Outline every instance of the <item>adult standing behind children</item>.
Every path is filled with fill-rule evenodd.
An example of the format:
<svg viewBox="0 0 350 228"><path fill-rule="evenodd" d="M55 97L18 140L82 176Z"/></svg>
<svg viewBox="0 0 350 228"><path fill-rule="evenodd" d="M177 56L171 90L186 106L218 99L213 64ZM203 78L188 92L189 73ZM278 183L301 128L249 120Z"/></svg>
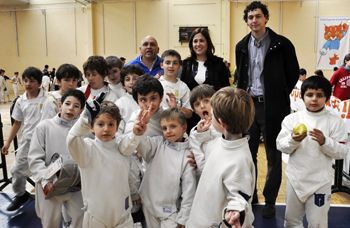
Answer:
<svg viewBox="0 0 350 228"><path fill-rule="evenodd" d="M229 86L229 75L226 67L224 63L223 64L223 59L214 55L215 49L208 32L205 28L197 28L192 34L189 42L190 56L184 60L182 65L183 67L181 76L181 80L186 83L190 90L197 86L201 84L208 84L214 86L214 90L218 90L223 87Z"/></svg>
<svg viewBox="0 0 350 228"><path fill-rule="evenodd" d="M147 74L152 74L150 75L155 76L158 78L162 75L163 75L164 70L160 67L161 59L157 54L159 53L159 49L157 41L154 37L148 36L147 36L141 41L141 45L139 48L141 55L139 56L135 59L125 64L125 66L132 64L136 64L140 66L145 72Z"/></svg>
<svg viewBox="0 0 350 228"><path fill-rule="evenodd" d="M226 67L224 63L223 64L223 59L214 55L215 49L208 32L205 28L197 28L192 34L189 42L190 56L183 61L182 68L182 73L180 78L189 88L192 91L193 88L201 84L208 84L213 86L216 91L224 87L229 86L229 75ZM198 115L194 114L188 121L188 129L187 133L197 124L200 119Z"/></svg>
<svg viewBox="0 0 350 228"><path fill-rule="evenodd" d="M255 107L255 115L253 123L249 130L250 136L249 144L253 159L257 170L257 156L261 133L263 134L268 165L268 172L263 193L266 203L263 210L263 217L273 217L275 214L275 203L281 183L282 173L282 165L281 152L276 149L276 139L281 127L281 123L284 117L290 113L290 104L289 95L293 89L299 77L299 67L294 47L292 43L286 38L277 34L272 30L265 26L269 19L269 13L267 6L258 1L254 1L245 8L244 13L244 20L252 31L240 41L236 46L236 62L238 81L237 87L246 90L253 99ZM253 203L258 203L256 191L255 191Z"/></svg>

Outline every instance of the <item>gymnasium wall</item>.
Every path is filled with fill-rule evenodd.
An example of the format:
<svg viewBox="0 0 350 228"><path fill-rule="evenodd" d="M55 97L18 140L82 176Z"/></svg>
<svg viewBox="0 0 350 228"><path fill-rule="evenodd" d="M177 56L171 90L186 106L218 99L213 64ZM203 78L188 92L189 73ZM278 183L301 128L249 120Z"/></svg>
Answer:
<svg viewBox="0 0 350 228"><path fill-rule="evenodd" d="M6 75L12 77L14 71L22 72L27 66L35 66L42 70L45 64L55 68L64 63L72 63L82 70L82 65L89 55L101 55L105 57L111 55L123 56L129 61L138 56L140 43L143 38L148 35L154 36L158 41L160 49L160 54L167 49L176 49L184 59L189 55L188 43L179 43L179 26L208 26L216 50L216 54L230 61L232 71L235 67L235 44L251 31L243 20L243 11L247 3L224 0L171 0L145 1L141 0L131 1L125 0L117 2L105 1L86 5L84 9L70 7L78 7L82 5L69 0L60 1L64 4L57 4L58 0L35 0L32 6L16 6L16 21L14 10L12 6L0 6L0 67L6 70ZM275 31L289 38L295 46L300 66L306 69L310 76L316 68L316 54L314 50L315 40L315 30L317 1L298 1L282 2L275 1L267 3L270 13L270 20L267 25ZM319 16L346 16L350 10L349 0L319 0ZM17 25L18 43L18 56L17 51L15 21ZM327 78L331 77L331 71L324 71ZM38 10L45 7L46 11ZM8 87L12 90L12 86Z"/></svg>

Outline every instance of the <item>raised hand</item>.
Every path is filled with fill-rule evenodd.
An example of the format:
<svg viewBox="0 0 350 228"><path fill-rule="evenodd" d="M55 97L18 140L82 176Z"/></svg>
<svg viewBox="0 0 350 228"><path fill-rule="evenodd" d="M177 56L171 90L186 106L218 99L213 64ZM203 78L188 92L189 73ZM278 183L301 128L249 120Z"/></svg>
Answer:
<svg viewBox="0 0 350 228"><path fill-rule="evenodd" d="M206 117L205 115L206 119L202 120L199 121L197 125L197 131L199 132L203 132L208 130L211 124L211 119L210 117L206 115Z"/></svg>
<svg viewBox="0 0 350 228"><path fill-rule="evenodd" d="M133 132L136 135L143 135L147 128L146 121L149 115L148 114L149 111L147 110L143 110L141 109L137 120L134 125Z"/></svg>
<svg viewBox="0 0 350 228"><path fill-rule="evenodd" d="M103 100L107 94L108 93L102 92L101 92L98 97L94 98L96 99L92 101L91 100L87 100L85 103L85 115L88 119L88 122L91 126L93 122L93 121L99 113L100 111L100 107Z"/></svg>
<svg viewBox="0 0 350 228"><path fill-rule="evenodd" d="M154 105L152 101L147 109L147 104L146 106L145 101L142 101L142 105L141 109L145 111L148 111L147 116L145 116L145 120L144 118L146 124L148 124L150 120L150 115L151 111L154 107Z"/></svg>
<svg viewBox="0 0 350 228"><path fill-rule="evenodd" d="M172 93L167 93L165 94L169 96L169 100L167 97L166 100L166 101L170 108L175 108L177 107L177 103L175 95Z"/></svg>

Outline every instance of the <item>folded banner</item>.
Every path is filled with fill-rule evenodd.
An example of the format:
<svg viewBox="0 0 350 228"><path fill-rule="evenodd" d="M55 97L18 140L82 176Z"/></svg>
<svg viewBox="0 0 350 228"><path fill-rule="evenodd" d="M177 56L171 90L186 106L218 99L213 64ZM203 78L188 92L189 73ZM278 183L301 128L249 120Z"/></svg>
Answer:
<svg viewBox="0 0 350 228"><path fill-rule="evenodd" d="M347 127L348 133L350 133L350 100L346 100L342 101L336 97L332 96L326 105L326 108L336 115L343 119ZM301 97L301 91L298 89L294 89L290 95L291 109L294 111L300 111L305 109L306 108L304 103Z"/></svg>

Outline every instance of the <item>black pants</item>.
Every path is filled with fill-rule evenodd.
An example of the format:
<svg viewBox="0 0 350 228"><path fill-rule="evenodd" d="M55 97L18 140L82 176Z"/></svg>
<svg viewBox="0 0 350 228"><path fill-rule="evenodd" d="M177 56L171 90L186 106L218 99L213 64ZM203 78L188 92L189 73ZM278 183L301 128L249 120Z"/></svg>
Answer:
<svg viewBox="0 0 350 228"><path fill-rule="evenodd" d="M266 156L268 165L268 170L265 184L263 192L264 197L266 203L275 203L281 183L282 175L282 157L281 152L276 149L276 143L271 147L266 146L266 143L265 143ZM265 126L265 115L264 102L260 102L254 99L255 113L254 120L252 125L249 130L250 136L249 145L251 152L253 161L255 165L256 171L256 179L258 178L257 171L257 156L260 140L260 136L262 132L264 139L264 143L269 136L266 135ZM256 185L255 183L255 195L256 193Z"/></svg>

